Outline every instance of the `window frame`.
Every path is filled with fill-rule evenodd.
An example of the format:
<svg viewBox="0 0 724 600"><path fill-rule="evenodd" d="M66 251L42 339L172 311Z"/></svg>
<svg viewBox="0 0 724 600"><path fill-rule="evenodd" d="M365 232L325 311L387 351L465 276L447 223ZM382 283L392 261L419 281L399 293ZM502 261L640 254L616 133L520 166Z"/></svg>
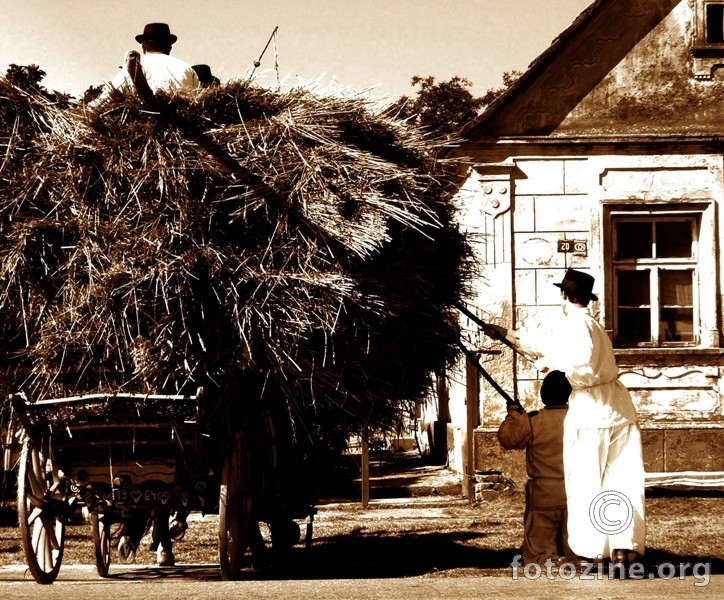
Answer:
<svg viewBox="0 0 724 600"><path fill-rule="evenodd" d="M695 12L696 31L693 49L694 51L698 50L703 51L715 51L719 50L724 52L724 35L722 36L722 40L715 42L709 41L709 24L708 20L709 16L709 6L716 6L721 7L723 19L724 17L724 0L698 0ZM722 33L724 34L724 23L722 23Z"/></svg>
<svg viewBox="0 0 724 600"><path fill-rule="evenodd" d="M716 308L717 264L714 240L714 204L710 201L645 202L641 201L603 201L603 220L602 225L603 245L603 271L606 275L605 287L604 318L605 326L610 331L615 350L646 351L686 350L719 347L718 312ZM649 316L651 331L656 333L649 342L627 343L618 339L618 270L639 270L653 268L693 269L692 280L693 320L693 341L662 341L659 325L660 314L653 306ZM617 220L681 220L682 217L693 219L692 258L627 259L615 260L615 224ZM660 289L649 291L660 299ZM712 273L713 277L704 277L703 273ZM651 272L652 281L659 281ZM658 326L653 329L654 321Z"/></svg>
<svg viewBox="0 0 724 600"><path fill-rule="evenodd" d="M703 9L702 13L703 23L703 29L702 33L703 37L703 41L705 45L715 47L724 46L724 2L718 1L709 1L703 3ZM720 34L720 39L716 41L711 41L709 33L711 31L709 18L710 16L710 7L718 7L722 21L719 24L719 28L717 32Z"/></svg>
<svg viewBox="0 0 724 600"><path fill-rule="evenodd" d="M716 67L724 64L724 42L708 42L708 36L707 17L708 7L712 5L724 5L724 0L696 0L693 7L694 17L694 31L690 43L690 53L692 57L693 76L696 81L713 81L713 72Z"/></svg>

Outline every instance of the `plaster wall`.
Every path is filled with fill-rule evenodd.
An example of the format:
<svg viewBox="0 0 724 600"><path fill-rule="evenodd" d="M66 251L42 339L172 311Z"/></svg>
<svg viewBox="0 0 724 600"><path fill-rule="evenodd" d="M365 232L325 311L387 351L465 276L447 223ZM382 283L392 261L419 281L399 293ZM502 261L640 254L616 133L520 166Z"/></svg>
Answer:
<svg viewBox="0 0 724 600"><path fill-rule="evenodd" d="M700 290L702 307L701 342L713 350L708 354L684 349L672 356L653 350L628 352L620 363L620 376L631 392L644 428L651 431L647 443L647 463L653 470L694 469L718 466L724 416L721 393L722 380L720 336L722 266L718 251L718 232L722 230L720 205L723 186L721 154L636 154L602 153L588 156L509 156L503 162L511 166L506 176L499 175L501 161L495 160L497 184L510 190L509 204L496 210L485 204L486 165L481 162L467 182L468 200L478 194L476 209L466 212L466 226L479 232L476 242L481 274L472 303L483 320L517 328L553 320L560 312L559 290L554 286L568 267L588 270L596 279L600 302L592 304L593 313L605 324L611 291L607 283L604 218L606 202L627 203L641 207L649 203L679 204L697 200L711 206L712 222L700 241L706 280ZM540 407L538 392L541 376L530 364L499 344L478 334L473 323L465 320L468 343L479 352L485 369L511 394L520 399L529 411ZM475 470L495 470L494 464L521 464L495 447L495 430L505 415L505 400L481 379L475 451ZM453 424L462 415L466 394L464 378L449 381ZM560 240L584 241L585 252L559 252ZM686 437L698 440L691 451L686 451Z"/></svg>

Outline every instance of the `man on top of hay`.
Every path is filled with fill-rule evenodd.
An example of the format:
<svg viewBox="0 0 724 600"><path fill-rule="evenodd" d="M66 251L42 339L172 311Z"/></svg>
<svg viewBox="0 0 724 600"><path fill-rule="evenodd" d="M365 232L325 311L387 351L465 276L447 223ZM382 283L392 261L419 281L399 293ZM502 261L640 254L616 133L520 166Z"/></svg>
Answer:
<svg viewBox="0 0 724 600"><path fill-rule="evenodd" d="M136 72L139 63L150 93L154 94L160 90L168 94L198 89L200 85L199 78L191 65L180 59L170 56L172 45L177 41L177 36L172 34L167 23L150 23L145 26L143 32L134 38L142 45L142 55L133 49L126 54L125 66L104 88L102 93L94 104L101 103L117 90L125 94L135 92L138 88Z"/></svg>

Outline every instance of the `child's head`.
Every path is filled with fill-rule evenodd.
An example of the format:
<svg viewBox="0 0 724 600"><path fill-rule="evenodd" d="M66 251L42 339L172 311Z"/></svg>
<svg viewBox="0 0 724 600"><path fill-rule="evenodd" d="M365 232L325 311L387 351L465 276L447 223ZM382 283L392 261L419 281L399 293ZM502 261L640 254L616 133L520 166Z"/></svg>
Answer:
<svg viewBox="0 0 724 600"><path fill-rule="evenodd" d="M563 372L554 370L549 372L544 379L541 386L540 393L541 399L544 405L549 406L556 406L565 405L568 401L571 391L571 386Z"/></svg>

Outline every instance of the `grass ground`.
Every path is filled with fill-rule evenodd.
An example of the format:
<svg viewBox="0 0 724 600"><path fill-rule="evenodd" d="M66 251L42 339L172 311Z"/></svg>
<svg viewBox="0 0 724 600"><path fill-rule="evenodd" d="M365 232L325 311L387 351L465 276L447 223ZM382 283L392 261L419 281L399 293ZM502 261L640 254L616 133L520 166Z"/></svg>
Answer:
<svg viewBox="0 0 724 600"><path fill-rule="evenodd" d="M425 496L410 494L396 498L394 493L375 493L374 481L372 497L384 496L363 509L359 500L335 497L321 500L315 517L313 542L309 548L295 547L287 576L303 578L358 577L401 577L427 574L438 577L451 577L477 573L505 575L521 541L524 494L519 490L504 492L471 506L458 495L435 495L436 487L428 488ZM709 563L711 573L724 573L724 506L721 492L701 491L697 493L651 491L647 496L647 564L692 562ZM218 564L217 516L192 513L185 539L174 546L177 564ZM63 564L95 564L89 524L81 523L68 526ZM0 528L0 565L24 564L17 526L10 522ZM152 564L154 558L145 539L136 559L137 564ZM421 482L419 475L403 480Z"/></svg>

